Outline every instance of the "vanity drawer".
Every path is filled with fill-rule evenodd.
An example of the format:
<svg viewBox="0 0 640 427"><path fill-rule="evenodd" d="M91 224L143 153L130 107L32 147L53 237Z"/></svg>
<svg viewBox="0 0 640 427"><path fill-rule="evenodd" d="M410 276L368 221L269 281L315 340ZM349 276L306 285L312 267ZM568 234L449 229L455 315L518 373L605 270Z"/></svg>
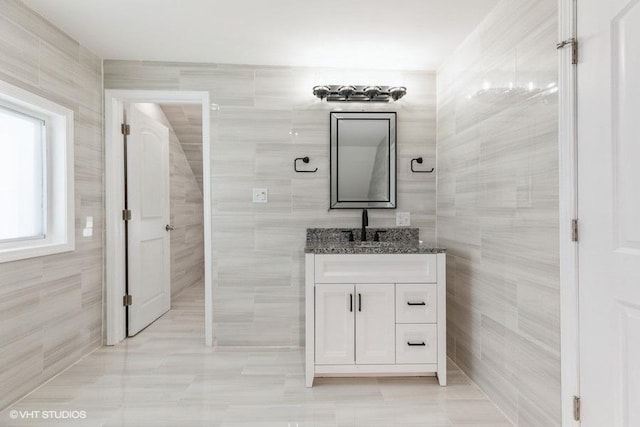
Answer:
<svg viewBox="0 0 640 427"><path fill-rule="evenodd" d="M396 364L424 364L437 363L437 325L433 324L396 324Z"/></svg>
<svg viewBox="0 0 640 427"><path fill-rule="evenodd" d="M430 254L332 254L328 255L315 255L315 283L436 283L436 255Z"/></svg>
<svg viewBox="0 0 640 427"><path fill-rule="evenodd" d="M396 284L396 323L437 323L437 284Z"/></svg>

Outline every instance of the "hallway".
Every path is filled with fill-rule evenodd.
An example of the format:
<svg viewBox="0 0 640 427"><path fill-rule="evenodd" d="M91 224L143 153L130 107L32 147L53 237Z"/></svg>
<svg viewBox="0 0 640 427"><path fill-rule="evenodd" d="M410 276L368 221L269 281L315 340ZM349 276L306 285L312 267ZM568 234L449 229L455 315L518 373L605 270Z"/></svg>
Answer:
<svg viewBox="0 0 640 427"><path fill-rule="evenodd" d="M444 426L506 427L511 425L487 398L450 362L449 387L439 388L436 378L402 378L318 379L312 390L304 387L303 350L244 351L206 348L203 344L204 305L202 284L187 289L175 298L172 310L136 337L127 340L118 347L102 347L0 414L0 424L4 426L166 426L173 427L200 426L233 427L237 426L294 427L364 426L369 427L414 426ZM62 420L43 419L36 416L34 411L55 411L58 416L64 411L85 411L87 418ZM30 411L30 419L23 418L27 413L19 411Z"/></svg>

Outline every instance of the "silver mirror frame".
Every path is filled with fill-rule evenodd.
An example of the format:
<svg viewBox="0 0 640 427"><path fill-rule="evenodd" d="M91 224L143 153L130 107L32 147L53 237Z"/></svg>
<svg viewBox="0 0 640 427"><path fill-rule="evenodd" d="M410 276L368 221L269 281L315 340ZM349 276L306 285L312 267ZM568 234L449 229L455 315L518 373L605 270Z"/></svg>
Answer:
<svg viewBox="0 0 640 427"><path fill-rule="evenodd" d="M397 112L330 112L330 209L397 209ZM340 120L350 120L348 119L371 120L387 120L389 124L389 201L338 201L338 146L339 142L338 133L338 124Z"/></svg>

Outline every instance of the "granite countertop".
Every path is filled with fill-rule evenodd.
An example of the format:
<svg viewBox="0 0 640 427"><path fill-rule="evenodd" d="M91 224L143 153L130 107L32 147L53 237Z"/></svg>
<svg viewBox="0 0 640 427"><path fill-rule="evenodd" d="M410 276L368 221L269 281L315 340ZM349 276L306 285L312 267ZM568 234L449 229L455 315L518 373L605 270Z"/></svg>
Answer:
<svg viewBox="0 0 640 427"><path fill-rule="evenodd" d="M323 243L307 244L305 247L305 253L322 254L428 254L445 253L446 249L442 248L438 248L425 244L412 245L404 244L370 245L362 246L360 242L349 242L347 243Z"/></svg>
<svg viewBox="0 0 640 427"><path fill-rule="evenodd" d="M419 241L419 230L415 228L367 228L367 242L362 242L360 237L361 229L337 228L308 228L305 253L322 254L429 254L444 253L447 249L434 247ZM349 231L353 233L354 241L348 241ZM373 240L377 231L381 241L377 242Z"/></svg>

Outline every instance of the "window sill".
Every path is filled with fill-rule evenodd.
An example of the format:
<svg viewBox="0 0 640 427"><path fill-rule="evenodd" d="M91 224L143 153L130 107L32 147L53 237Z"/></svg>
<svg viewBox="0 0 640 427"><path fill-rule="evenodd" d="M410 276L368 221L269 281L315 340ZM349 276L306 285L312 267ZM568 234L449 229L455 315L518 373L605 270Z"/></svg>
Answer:
<svg viewBox="0 0 640 427"><path fill-rule="evenodd" d="M43 243L28 245L25 241L25 245L21 247L8 249L2 249L0 244L0 263L5 263L38 257L51 255L61 253L75 251L75 246L74 242L56 243Z"/></svg>

